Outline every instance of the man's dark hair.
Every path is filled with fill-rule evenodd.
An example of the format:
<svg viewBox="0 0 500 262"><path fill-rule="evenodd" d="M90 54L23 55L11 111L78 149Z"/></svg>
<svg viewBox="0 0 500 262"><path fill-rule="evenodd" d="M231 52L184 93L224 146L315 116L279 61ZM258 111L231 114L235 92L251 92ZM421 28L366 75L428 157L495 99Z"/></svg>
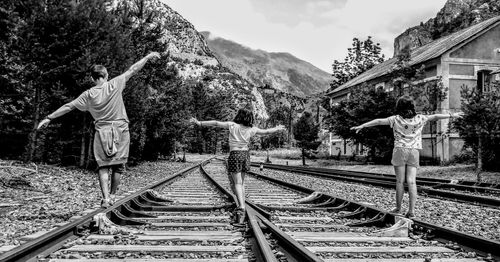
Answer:
<svg viewBox="0 0 500 262"><path fill-rule="evenodd" d="M239 109L233 121L234 122L241 125L249 127L252 127L254 123L254 118L252 110L251 110L247 108L241 108L243 109Z"/></svg>
<svg viewBox="0 0 500 262"><path fill-rule="evenodd" d="M97 80L100 78L106 78L108 75L107 69L103 66L101 65L93 65L90 70L91 77L95 80Z"/></svg>
<svg viewBox="0 0 500 262"><path fill-rule="evenodd" d="M416 111L414 101L410 96L406 95L401 97L397 100L396 107L396 115L400 115L402 117L406 119L412 118L416 116Z"/></svg>

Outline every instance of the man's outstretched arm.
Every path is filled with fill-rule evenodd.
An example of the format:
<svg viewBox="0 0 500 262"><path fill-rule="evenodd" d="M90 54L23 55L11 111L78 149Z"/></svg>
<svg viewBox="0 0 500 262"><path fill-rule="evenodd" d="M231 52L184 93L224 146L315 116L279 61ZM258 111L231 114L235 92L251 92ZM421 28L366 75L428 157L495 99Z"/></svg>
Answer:
<svg viewBox="0 0 500 262"><path fill-rule="evenodd" d="M148 60L149 60L153 58L157 59L160 58L160 54L157 52L152 52L134 64L124 73L121 76L125 77L126 80L129 80L131 76L132 76L142 69Z"/></svg>
<svg viewBox="0 0 500 262"><path fill-rule="evenodd" d="M68 103L62 106L44 119L40 122L37 128L38 130L46 125L48 125L51 120L61 116L71 111L75 108L73 104L72 103Z"/></svg>

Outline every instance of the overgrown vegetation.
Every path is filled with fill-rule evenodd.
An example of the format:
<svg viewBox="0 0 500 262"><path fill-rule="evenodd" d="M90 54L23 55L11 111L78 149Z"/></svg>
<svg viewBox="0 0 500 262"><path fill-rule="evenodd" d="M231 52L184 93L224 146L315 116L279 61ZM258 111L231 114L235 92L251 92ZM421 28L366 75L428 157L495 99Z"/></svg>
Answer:
<svg viewBox="0 0 500 262"><path fill-rule="evenodd" d="M293 133L294 131L294 136L298 143L297 144L301 149L303 165L306 165L305 158L311 156L311 150L316 150L321 143L322 142L318 141L319 125L315 121L313 115L309 112L305 111L294 126Z"/></svg>
<svg viewBox="0 0 500 262"><path fill-rule="evenodd" d="M0 158L74 165L90 168L94 165L92 147L94 132L92 116L76 110L52 122L48 128L38 132L35 128L38 122L55 109L77 97L81 93L92 86L86 70L93 64L101 64L107 67L111 78L120 74L136 61L151 51L166 51L169 43L163 38L171 22L162 20L164 14L150 0L130 1L111 1L91 0L87 1L55 0L42 1L32 0L7 0L0 3L0 95ZM221 73L217 76L221 82L238 82L233 76L223 76L224 67L206 71L197 82L180 79L177 69L182 67L183 63L176 61L181 67L174 66L174 58L164 58L146 65L141 72L130 79L124 92L124 99L130 121L131 144L130 161L152 160L179 150L191 150L199 152L213 152L220 143L223 130L196 130L187 125L185 121L193 114L201 119L229 119L233 113L236 96L229 88L224 89L211 86L214 70ZM199 59L194 65L202 63Z"/></svg>
<svg viewBox="0 0 500 262"><path fill-rule="evenodd" d="M330 131L346 140L361 144L368 148L369 160L379 163L388 163L392 152L393 144L393 136L392 129L387 126L381 126L366 128L357 134L349 128L377 118L384 118L392 115L396 101L396 97L392 94L380 88L375 88L367 86L353 88L350 98L342 101L336 105L332 106L329 117L326 122L330 127Z"/></svg>
<svg viewBox="0 0 500 262"><path fill-rule="evenodd" d="M491 85L491 91L487 92L482 92L476 88L468 88L464 86L461 93L462 99L462 110L465 114L462 118L455 121L453 126L457 129L460 135L465 141L465 146L473 149L476 161L478 170L481 171L485 170L496 171L500 170L500 86L497 82Z"/></svg>

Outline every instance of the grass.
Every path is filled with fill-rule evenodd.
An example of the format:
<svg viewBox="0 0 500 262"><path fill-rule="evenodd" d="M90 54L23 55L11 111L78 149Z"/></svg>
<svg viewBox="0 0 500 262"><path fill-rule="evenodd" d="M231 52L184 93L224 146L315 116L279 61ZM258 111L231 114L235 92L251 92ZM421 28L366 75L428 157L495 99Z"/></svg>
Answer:
<svg viewBox="0 0 500 262"><path fill-rule="evenodd" d="M418 170L418 177L427 177L445 179L463 180L472 181L477 181L477 174L474 165L456 164L455 165L441 166L421 166ZM335 169L360 171L377 173L394 174L393 166L389 165L369 165L358 162L350 161L341 161L329 159L306 159L306 164L315 167L321 167ZM269 151L271 163L298 166L302 165L302 162L299 149L281 149ZM481 172L481 181L489 183L500 183L500 172ZM257 162L265 162L267 153L264 151L254 151L252 154L252 161Z"/></svg>

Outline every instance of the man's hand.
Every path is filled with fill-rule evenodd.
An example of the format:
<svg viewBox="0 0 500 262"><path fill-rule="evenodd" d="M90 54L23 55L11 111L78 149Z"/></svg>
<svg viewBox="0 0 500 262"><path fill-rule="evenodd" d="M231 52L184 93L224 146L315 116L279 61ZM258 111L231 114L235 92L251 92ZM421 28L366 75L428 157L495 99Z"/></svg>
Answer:
<svg viewBox="0 0 500 262"><path fill-rule="evenodd" d="M363 127L364 126L360 125L358 126L353 127L349 130L355 130L357 134L358 133L359 133Z"/></svg>
<svg viewBox="0 0 500 262"><path fill-rule="evenodd" d="M40 129L45 126L49 124L51 120L47 118L46 118L42 120L39 124L37 128L38 129Z"/></svg>
<svg viewBox="0 0 500 262"><path fill-rule="evenodd" d="M157 52L152 52L148 54L147 57L149 59L158 59L162 56Z"/></svg>

